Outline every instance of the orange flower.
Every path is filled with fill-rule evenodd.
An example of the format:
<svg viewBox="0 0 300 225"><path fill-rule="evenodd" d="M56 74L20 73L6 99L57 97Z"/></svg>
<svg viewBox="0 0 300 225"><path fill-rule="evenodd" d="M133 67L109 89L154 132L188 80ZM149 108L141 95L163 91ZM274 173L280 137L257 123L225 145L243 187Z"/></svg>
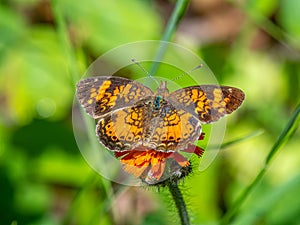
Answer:
<svg viewBox="0 0 300 225"><path fill-rule="evenodd" d="M184 156L180 154L176 151L170 152L172 151L166 152L148 148L144 146L140 146L134 149L120 152L115 152L115 156L118 158L122 158L120 160L123 165L126 172L131 174L140 179L148 184L155 184L163 181L168 178L175 179L171 176L177 176L181 177L182 173L182 169L190 167L190 162ZM186 149L180 151L189 153L193 153L200 157L204 151L203 149L195 145L189 144ZM202 134L198 140L202 140L204 136Z"/></svg>

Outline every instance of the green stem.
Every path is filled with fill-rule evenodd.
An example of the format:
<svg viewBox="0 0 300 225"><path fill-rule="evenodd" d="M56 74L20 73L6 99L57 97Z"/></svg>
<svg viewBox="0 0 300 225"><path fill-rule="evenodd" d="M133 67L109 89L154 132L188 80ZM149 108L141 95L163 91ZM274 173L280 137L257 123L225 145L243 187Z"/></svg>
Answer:
<svg viewBox="0 0 300 225"><path fill-rule="evenodd" d="M172 35L175 31L178 24L185 12L189 2L189 0L178 0L176 4L175 8L168 23L162 38L161 41L162 41L159 47L153 64L150 70L150 74L153 75L156 73L159 65L159 63L162 59L167 47L167 41L170 41ZM184 225L189 225L189 219L184 200L179 188L177 184L170 184L168 187L176 206L181 220L181 224Z"/></svg>
<svg viewBox="0 0 300 225"><path fill-rule="evenodd" d="M52 8L55 20L57 24L57 31L61 44L62 49L63 49L66 56L66 60L69 66L70 74L70 78L72 85L74 89L77 82L80 77L79 75L79 71L75 53L73 50L72 45L68 36L67 28L58 0L52 0L51 3ZM62 224L70 224L72 217L76 211L76 209L79 205L80 196L82 196L84 192L94 185L99 178L98 174L93 173L92 175L78 192L71 203L69 209L66 213L64 218L62 220ZM95 139L94 129L93 122L84 114L84 122L86 126L88 131L88 135L91 148L97 148L97 143ZM105 190L108 204L112 201L114 196L110 182L104 179L100 179Z"/></svg>
<svg viewBox="0 0 300 225"><path fill-rule="evenodd" d="M61 13L58 0L52 0L51 2L52 10L54 15L55 21L57 24L57 29L58 37L61 43L61 46L63 50L67 60L66 61L68 64L68 68L70 71L70 80L72 81L72 85L75 89L75 84L76 84L79 78L79 72L78 70L76 58L70 41L68 35L67 29L62 13Z"/></svg>
<svg viewBox="0 0 300 225"><path fill-rule="evenodd" d="M184 200L180 190L177 184L168 184L169 190L172 196L178 211L180 217L181 223L183 225L190 225L189 217L188 214Z"/></svg>
<svg viewBox="0 0 300 225"><path fill-rule="evenodd" d="M163 57L167 48L168 44L167 42L170 41L172 36L176 29L179 22L183 16L187 8L189 1L190 0L178 0L173 11L164 33L161 40L162 41L159 47L155 57L154 62L150 70L150 74L154 76L154 75L157 71L159 64ZM169 190L172 196L178 211L182 225L188 225L190 224L188 215L183 197L177 184L169 184Z"/></svg>
<svg viewBox="0 0 300 225"><path fill-rule="evenodd" d="M175 7L174 11L173 11L171 16L161 40L164 41L168 41L170 40L173 33L174 33L179 22L183 16L187 8L189 1L190 0L178 0Z"/></svg>
<svg viewBox="0 0 300 225"><path fill-rule="evenodd" d="M257 185L263 176L266 172L269 165L275 154L283 144L287 142L292 136L297 129L299 125L300 121L300 104L299 104L296 109L291 118L273 146L272 147L265 161L265 165L264 166L256 177L252 182L244 191L233 205L225 215L219 224L224 225L229 224L232 219L240 208L241 206L249 195Z"/></svg>
<svg viewBox="0 0 300 225"><path fill-rule="evenodd" d="M150 74L153 76L157 71L159 64L163 57L165 52L168 45L168 43L167 42L171 40L172 35L175 31L179 22L183 16L187 8L189 1L190 0L178 0L173 11L164 33L161 40L162 41L159 47L155 57L154 62L150 70Z"/></svg>

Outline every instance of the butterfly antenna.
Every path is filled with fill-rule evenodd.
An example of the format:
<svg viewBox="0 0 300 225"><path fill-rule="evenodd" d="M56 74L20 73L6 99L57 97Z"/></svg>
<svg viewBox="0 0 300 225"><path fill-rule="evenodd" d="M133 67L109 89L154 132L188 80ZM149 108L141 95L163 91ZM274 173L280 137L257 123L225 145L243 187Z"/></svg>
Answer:
<svg viewBox="0 0 300 225"><path fill-rule="evenodd" d="M194 71L203 67L203 64L199 64L199 65L190 70L190 71L182 73L182 74L172 79L172 81L174 81L179 79L184 76L189 74Z"/></svg>
<svg viewBox="0 0 300 225"><path fill-rule="evenodd" d="M141 68L147 75L147 76L151 78L155 81L158 86L159 86L159 84L157 80L142 66L141 66L139 62L134 59L131 59L131 61Z"/></svg>

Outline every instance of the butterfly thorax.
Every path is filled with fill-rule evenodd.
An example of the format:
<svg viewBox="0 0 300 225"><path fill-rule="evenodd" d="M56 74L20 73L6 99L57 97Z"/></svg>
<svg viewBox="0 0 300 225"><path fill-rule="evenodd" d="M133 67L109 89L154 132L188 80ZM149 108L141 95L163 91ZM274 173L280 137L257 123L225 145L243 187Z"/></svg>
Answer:
<svg viewBox="0 0 300 225"><path fill-rule="evenodd" d="M169 89L168 91L166 84L167 86L167 82L165 81L161 81L161 82L157 90L156 91L153 103L153 110L155 111L159 111L161 108L164 100L164 96L165 97L169 95Z"/></svg>
<svg viewBox="0 0 300 225"><path fill-rule="evenodd" d="M156 96L153 102L153 107L155 110L159 110L161 107L162 102L163 100L162 96Z"/></svg>

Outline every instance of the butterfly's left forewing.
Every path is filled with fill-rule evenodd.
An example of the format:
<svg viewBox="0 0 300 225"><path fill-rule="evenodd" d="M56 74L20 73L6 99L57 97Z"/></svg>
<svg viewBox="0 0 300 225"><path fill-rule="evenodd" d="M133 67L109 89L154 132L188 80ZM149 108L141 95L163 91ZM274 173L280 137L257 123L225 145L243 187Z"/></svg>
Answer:
<svg viewBox="0 0 300 225"><path fill-rule="evenodd" d="M109 76L99 76L97 77L92 77L81 80L77 83L76 95L80 103L88 114L96 119L101 117L115 110L134 105L137 101L146 96L153 95L153 92L147 87L139 83L125 78Z"/></svg>
<svg viewBox="0 0 300 225"><path fill-rule="evenodd" d="M244 93L240 89L232 87L227 86L207 85L202 85L198 86L192 86L177 90L170 94L169 98L172 103L173 104L180 108L182 108L194 115L203 123L210 123L214 122L218 120L227 114L231 113L239 107L242 103L244 99Z"/></svg>

